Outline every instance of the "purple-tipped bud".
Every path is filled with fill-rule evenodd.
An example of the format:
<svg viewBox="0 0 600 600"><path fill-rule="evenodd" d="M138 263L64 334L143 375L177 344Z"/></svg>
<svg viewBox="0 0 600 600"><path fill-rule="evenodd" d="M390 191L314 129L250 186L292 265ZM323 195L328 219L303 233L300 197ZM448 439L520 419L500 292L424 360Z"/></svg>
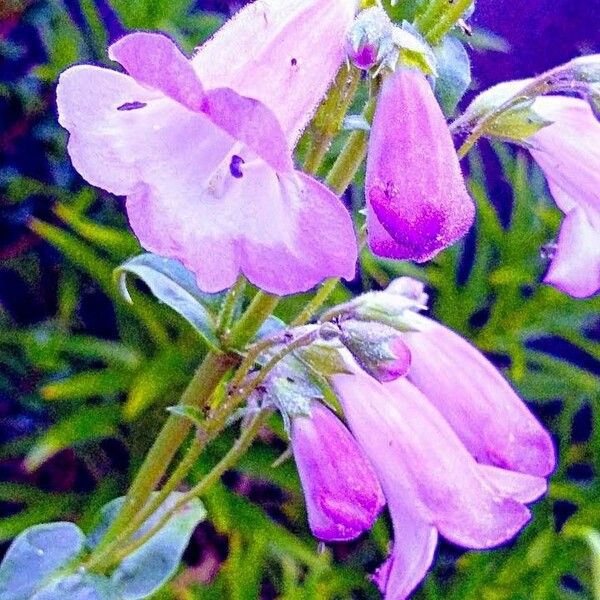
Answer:
<svg viewBox="0 0 600 600"><path fill-rule="evenodd" d="M467 192L454 146L443 114L423 73L417 70L401 69L386 79L380 95L371 131L367 169L366 187L368 242L375 255L391 258L425 261L466 234L474 219L474 205Z"/></svg>
<svg viewBox="0 0 600 600"><path fill-rule="evenodd" d="M372 526L385 502L380 486L373 469L361 449L348 430L331 411L318 402L312 402L310 416L294 416L291 425L291 438L293 450L305 497L310 528L315 536L326 541L340 541L353 539Z"/></svg>
<svg viewBox="0 0 600 600"><path fill-rule="evenodd" d="M404 342L399 332L391 327L381 323L364 321L348 320L341 324L342 335L341 341L352 354L364 371L379 381L384 382L392 381L407 374L411 360L410 350Z"/></svg>
<svg viewBox="0 0 600 600"><path fill-rule="evenodd" d="M381 7L372 7L361 12L356 19L347 37L347 53L349 58L357 68L367 70L373 67L394 48L392 37L393 26L386 12ZM399 54L396 50L396 60Z"/></svg>

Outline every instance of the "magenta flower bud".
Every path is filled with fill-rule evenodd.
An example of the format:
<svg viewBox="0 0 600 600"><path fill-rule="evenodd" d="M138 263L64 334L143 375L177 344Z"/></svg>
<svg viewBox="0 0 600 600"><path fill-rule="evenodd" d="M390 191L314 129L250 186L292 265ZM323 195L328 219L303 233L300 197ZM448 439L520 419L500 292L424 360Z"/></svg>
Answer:
<svg viewBox="0 0 600 600"><path fill-rule="evenodd" d="M385 503L381 489L374 471L364 453L347 429L331 411L318 402L312 401L310 416L293 416L291 422L291 439L293 451L305 496L310 528L315 536L326 541L340 541L353 539L372 526Z"/></svg>
<svg viewBox="0 0 600 600"><path fill-rule="evenodd" d="M565 216L560 231L556 250L545 278L546 282L575 297L581 298L593 295L600 290L600 172L600 125L589 104L585 100L559 96L547 96L536 99L533 108L541 117L551 122L528 139L532 155L544 172L553 198Z"/></svg>
<svg viewBox="0 0 600 600"><path fill-rule="evenodd" d="M400 69L384 81L372 125L367 165L366 186L368 243L376 255L389 258L425 261L466 234L474 219L474 204L467 193L452 139L442 112L424 75L418 70Z"/></svg>
<svg viewBox="0 0 600 600"><path fill-rule="evenodd" d="M361 12L356 19L348 35L346 49L349 58L357 68L367 70L373 67L383 58L394 50L394 44L392 39L393 25L386 12L380 7L372 7ZM397 61L399 52L396 48L395 53Z"/></svg>
<svg viewBox="0 0 600 600"><path fill-rule="evenodd" d="M408 372L411 360L410 351L397 330L387 325L376 322L349 320L343 322L340 326L342 333L341 341L352 354L363 370L379 381L384 382L391 381L403 376Z"/></svg>

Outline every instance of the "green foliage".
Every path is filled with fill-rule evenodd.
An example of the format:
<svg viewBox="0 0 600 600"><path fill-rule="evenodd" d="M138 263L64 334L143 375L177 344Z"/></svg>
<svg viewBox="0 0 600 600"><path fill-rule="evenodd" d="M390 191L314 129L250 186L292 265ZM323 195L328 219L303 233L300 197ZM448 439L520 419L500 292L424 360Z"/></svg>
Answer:
<svg viewBox="0 0 600 600"><path fill-rule="evenodd" d="M508 224L502 221L493 201L482 161L477 154L471 154L469 188L479 207L475 238L448 250L424 267L376 260L365 251L360 262L364 290L378 288L399 274L425 279L433 295L433 315L506 364L505 374L524 397L544 414L556 438L561 460L546 498L536 505L532 522L512 546L487 552L467 552L455 562L447 550L440 551L437 565L416 597L421 600L581 600L600 597L598 533L600 529L600 483L597 477L582 482L571 475L578 465L600 465L599 340L597 332L600 299L574 300L539 282L546 265L539 250L555 236L561 216L545 193L541 176L524 155L498 145L494 150L512 194ZM130 474L138 467L163 421L209 345L215 343L211 305L181 282L177 290L158 280L159 268L140 276L165 304L130 282L131 303L123 299L114 280L114 270L141 249L126 226L119 203L95 189L14 177L6 191L6 201L17 206L34 194L45 198L54 215L28 222L31 230L62 256L53 315L31 326L19 326L0 305L0 392L19 397L21 404L50 423L0 447L2 457L20 457L34 471L66 447L95 475L93 490L86 494L69 492L51 493L31 484L0 484L0 501L17 504L17 511L0 524L0 540L8 540L27 527L49 520L73 518L88 531L94 513L106 500L125 492L129 477L102 463L101 439L116 439L131 452ZM387 519L383 517L369 536L341 552L320 548L308 532L300 488L292 460L273 467L287 441L281 423L273 419L267 440L254 446L240 464L242 476L277 486L281 500L276 506L262 505L220 483L205 496L208 519L228 541L228 553L214 577L200 577L193 568L182 567L178 576L153 596L158 599L258 598L261 582L269 579L283 599L378 598L377 592L364 575L382 561L390 539ZM80 3L93 36L82 35L58 0L54 0L37 24L49 57L29 75L39 84L53 82L64 67L76 61L105 60L107 34L93 2ZM112 3L126 28L160 29L174 35L189 52L219 26L219 17L190 10L190 0L116 0ZM115 324L113 339L88 331L79 310L89 289L109 304ZM34 250L7 261L5 267L15 273L35 293L45 265ZM195 484L230 446L230 437L213 442L188 480ZM133 554L132 576L121 590L132 599L149 576L140 555ZM73 596L92 588L99 598L113 598L97 577L69 580ZM49 136L48 151L51 162L65 161L65 136L57 129ZM587 438L573 437L574 422L584 406L591 410L592 432ZM178 559L203 509L196 507L195 518L180 524L183 535L171 554ZM307 297L284 299L277 314L286 321L295 315ZM393 9L398 20L413 18L418 2L398 2ZM566 502L578 509L557 529L555 512ZM139 276L149 266L138 258L121 267ZM574 577L581 585L580 592L566 589L563 577ZM360 208L362 192L358 184L352 192L356 209ZM340 289L334 301L348 300L349 292ZM0 587L5 581L9 562L0 573ZM80 550L76 542L64 561ZM40 109L36 100L29 103L32 113ZM7 92L20 95L17 84ZM40 567L40 578L50 572Z"/></svg>

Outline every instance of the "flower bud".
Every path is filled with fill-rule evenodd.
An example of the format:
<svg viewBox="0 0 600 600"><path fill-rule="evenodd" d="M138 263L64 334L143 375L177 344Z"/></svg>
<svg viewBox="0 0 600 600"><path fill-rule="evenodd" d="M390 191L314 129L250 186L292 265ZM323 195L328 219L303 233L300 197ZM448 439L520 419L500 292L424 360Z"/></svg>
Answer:
<svg viewBox="0 0 600 600"><path fill-rule="evenodd" d="M345 426L329 409L317 402L312 402L309 415L299 415L292 418L290 435L293 451L305 496L310 528L315 536L326 541L341 541L354 539L372 526L385 502L377 477L361 449Z"/></svg>
<svg viewBox="0 0 600 600"><path fill-rule="evenodd" d="M393 26L386 12L381 7L372 7L361 12L356 19L348 35L347 42L347 50L348 56L355 66L361 69L368 70L377 64L383 56L393 50L392 31Z"/></svg>
<svg viewBox="0 0 600 600"><path fill-rule="evenodd" d="M435 58L432 50L416 30L406 23L401 28L394 25L383 8L375 6L362 11L357 17L347 37L346 49L348 57L356 67L366 70L377 67L376 73L385 68L392 72L396 70L399 63L407 66L419 68L429 74L436 74Z"/></svg>
<svg viewBox="0 0 600 600"><path fill-rule="evenodd" d="M343 322L340 326L342 333L341 341L352 354L363 370L379 381L384 382L392 381L403 376L408 372L411 360L410 351L404 342L399 332L391 327L380 323L351 320Z"/></svg>

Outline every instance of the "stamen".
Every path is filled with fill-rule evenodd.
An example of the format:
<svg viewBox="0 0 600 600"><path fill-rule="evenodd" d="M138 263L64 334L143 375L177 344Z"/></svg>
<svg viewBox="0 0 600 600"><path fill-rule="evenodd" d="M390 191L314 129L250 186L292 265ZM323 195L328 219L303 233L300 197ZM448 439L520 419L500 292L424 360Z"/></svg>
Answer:
<svg viewBox="0 0 600 600"><path fill-rule="evenodd" d="M231 159L230 165L229 167L231 175L236 178L243 178L243 173L241 167L245 162L242 157L237 155L233 155Z"/></svg>
<svg viewBox="0 0 600 600"><path fill-rule="evenodd" d="M116 109L119 111L126 111L135 110L143 108L148 105L147 104L147 103L136 101L132 101L134 102L128 102L123 104Z"/></svg>

